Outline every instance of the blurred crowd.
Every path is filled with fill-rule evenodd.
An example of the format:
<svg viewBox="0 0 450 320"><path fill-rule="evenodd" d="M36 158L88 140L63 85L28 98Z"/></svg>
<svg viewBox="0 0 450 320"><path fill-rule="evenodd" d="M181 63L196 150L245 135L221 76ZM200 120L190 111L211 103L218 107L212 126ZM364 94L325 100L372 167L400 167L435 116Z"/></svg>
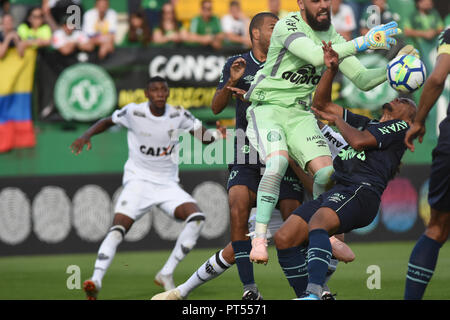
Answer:
<svg viewBox="0 0 450 320"><path fill-rule="evenodd" d="M119 36L118 29L120 24L118 12L111 7L109 0L94 0L92 8L86 8L82 0L0 0L0 58L4 57L10 47L16 47L19 55L23 55L25 48L51 47L66 56L78 51L92 52L96 49L101 60L114 51L116 46L131 47L160 46L205 46L219 50L225 46L250 47L250 39L248 35L248 28L251 17L246 15L242 8L241 1L233 0L228 3L228 13L220 16L215 13L213 0L199 0L198 14L188 21L177 20L176 7L179 0L128 0L128 11L125 18L126 32ZM398 22L404 31L402 41L411 42L417 47L434 42L441 31L450 24L450 16L448 11L439 13L436 9L433 0L331 0L332 4L331 21L338 32L347 40L366 33L373 26L394 20ZM267 10L276 14L281 18L288 13L283 7L282 2L295 0L267 0Z"/></svg>

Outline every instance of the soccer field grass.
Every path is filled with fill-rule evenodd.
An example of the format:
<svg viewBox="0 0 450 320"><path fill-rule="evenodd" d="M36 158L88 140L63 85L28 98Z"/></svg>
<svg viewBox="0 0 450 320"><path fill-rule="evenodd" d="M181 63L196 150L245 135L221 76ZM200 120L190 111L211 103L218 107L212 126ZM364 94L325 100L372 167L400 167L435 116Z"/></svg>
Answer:
<svg viewBox="0 0 450 320"><path fill-rule="evenodd" d="M382 243L350 243L356 255L356 260L348 264L340 263L336 272L329 284L333 292L337 292L337 300L360 299L378 300L395 299L402 299L408 259L415 242L384 242ZM73 254L67 255L12 257L0 257L0 299L85 299L82 289L67 289L67 279L72 275L65 272L70 265L78 265L81 271L80 283L91 276L96 254ZM152 280L169 255L169 251L135 252L123 252L119 250L103 281L103 288L98 299L131 299L135 300L148 299L162 290ZM281 300L294 298L294 294L283 274L279 265L274 247L270 245L269 250L270 260L267 266L255 265L255 278L265 299ZM242 287L238 277L237 268L234 266L219 277L193 291L189 298L193 300L239 300L242 293ZM441 250L437 268L425 295L424 299L450 299L450 245L445 245ZM214 253L215 249L194 249L179 265L174 276L175 283L179 284L186 279L208 258ZM367 286L367 281L371 274L367 273L367 268L373 265L380 267L381 288L369 290Z"/></svg>

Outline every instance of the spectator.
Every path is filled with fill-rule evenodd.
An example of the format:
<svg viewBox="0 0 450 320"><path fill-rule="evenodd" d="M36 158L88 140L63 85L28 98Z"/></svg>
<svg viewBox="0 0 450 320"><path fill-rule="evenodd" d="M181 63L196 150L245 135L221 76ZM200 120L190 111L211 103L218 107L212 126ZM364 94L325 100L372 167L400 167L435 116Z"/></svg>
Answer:
<svg viewBox="0 0 450 320"><path fill-rule="evenodd" d="M187 41L194 44L199 44L205 46L211 46L215 49L219 49L222 47L222 43L224 36L222 32L219 18L213 14L212 0L201 0L201 14L195 17L191 20L189 33Z"/></svg>
<svg viewBox="0 0 450 320"><path fill-rule="evenodd" d="M172 45L183 42L187 37L187 31L177 19L174 5L171 3L166 3L162 8L162 15L159 27L155 28L153 34L153 43L161 45Z"/></svg>
<svg viewBox="0 0 450 320"><path fill-rule="evenodd" d="M21 57L23 57L24 51L24 46L19 36L14 28L14 22L13 18L11 14L4 14L2 18L2 30L0 33L0 59L2 59L6 54L9 48L16 47L18 52Z"/></svg>
<svg viewBox="0 0 450 320"><path fill-rule="evenodd" d="M337 32L341 34L347 41L353 39L353 32L356 28L355 17L352 8L348 5L342 2L342 0L331 0L332 9L331 10L331 21Z"/></svg>
<svg viewBox="0 0 450 320"><path fill-rule="evenodd" d="M108 0L96 0L95 7L86 12L83 17L83 30L90 39L91 44L99 48L98 55L100 59L104 59L106 56L114 51L114 40L117 28L117 14L115 10L110 8Z"/></svg>
<svg viewBox="0 0 450 320"><path fill-rule="evenodd" d="M41 4L42 0L9 0L10 5L10 9L9 13L11 13L13 17L16 24L15 26L17 29L19 23L26 20L27 17L30 9L32 8L41 6Z"/></svg>
<svg viewBox="0 0 450 320"><path fill-rule="evenodd" d="M250 38L248 33L249 25L249 18L242 12L241 7L239 1L231 1L229 5L229 14L222 17L221 21L221 25L225 40L233 44L237 44L249 48L251 47L251 43Z"/></svg>
<svg viewBox="0 0 450 320"><path fill-rule="evenodd" d="M58 24L63 25L64 21L68 18L66 16L71 12L67 12L68 8L73 5L75 5L79 8L81 13L81 0L42 0L42 8L45 10L44 8L47 7L49 8L51 16Z"/></svg>
<svg viewBox="0 0 450 320"><path fill-rule="evenodd" d="M53 34L52 41L52 45L54 49L58 50L61 54L66 56L72 54L78 50L85 51L92 51L94 48L93 44L90 42L88 37L83 31L75 29L68 20L69 16L66 16L63 20L62 27L56 30Z"/></svg>
<svg viewBox="0 0 450 320"><path fill-rule="evenodd" d="M363 12L360 21L360 31L361 35L365 35L369 30L371 28L375 26L381 24L385 24L394 21L399 22L400 18L398 14L390 11L386 0L371 0L372 5L377 7L374 12L371 6L367 7Z"/></svg>
<svg viewBox="0 0 450 320"><path fill-rule="evenodd" d="M419 47L421 42L426 41L433 42L443 29L444 28L444 24L439 14L435 8L432 0L415 0L416 9L413 13L408 21L405 21L404 32L405 36L416 38L415 39Z"/></svg>
<svg viewBox="0 0 450 320"><path fill-rule="evenodd" d="M35 7L30 9L27 15L26 21L18 26L18 34L23 42L24 42L25 48L31 47L38 48L52 45L51 42L52 33L51 29L49 25L45 23L44 18L44 14L43 10L39 7Z"/></svg>
<svg viewBox="0 0 450 320"><path fill-rule="evenodd" d="M268 8L270 12L276 15L281 19L286 16L289 12L285 10L281 9L281 0L268 0Z"/></svg>
<svg viewBox="0 0 450 320"><path fill-rule="evenodd" d="M2 16L7 13L9 13L10 9L10 4L9 0L0 0L0 13Z"/></svg>
<svg viewBox="0 0 450 320"><path fill-rule="evenodd" d="M137 11L130 14L129 19L129 29L127 34L122 44L124 46L131 47L135 46L136 47L143 47L149 45L152 40L152 36L150 28L146 20L145 15L142 11Z"/></svg>
<svg viewBox="0 0 450 320"><path fill-rule="evenodd" d="M160 25L161 16L162 8L165 4L169 2L169 0L142 0L141 4L142 8L145 10L147 20L152 31L157 27Z"/></svg>

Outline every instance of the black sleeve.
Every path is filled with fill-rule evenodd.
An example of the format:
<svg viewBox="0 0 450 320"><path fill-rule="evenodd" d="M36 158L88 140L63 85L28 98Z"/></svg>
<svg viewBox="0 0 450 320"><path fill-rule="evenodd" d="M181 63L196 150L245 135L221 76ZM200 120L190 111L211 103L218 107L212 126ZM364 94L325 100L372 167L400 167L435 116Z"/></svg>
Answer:
<svg viewBox="0 0 450 320"><path fill-rule="evenodd" d="M354 127L360 130L366 128L368 124L371 120L370 118L350 112L348 109L344 109L344 112L343 117L346 122L353 127Z"/></svg>

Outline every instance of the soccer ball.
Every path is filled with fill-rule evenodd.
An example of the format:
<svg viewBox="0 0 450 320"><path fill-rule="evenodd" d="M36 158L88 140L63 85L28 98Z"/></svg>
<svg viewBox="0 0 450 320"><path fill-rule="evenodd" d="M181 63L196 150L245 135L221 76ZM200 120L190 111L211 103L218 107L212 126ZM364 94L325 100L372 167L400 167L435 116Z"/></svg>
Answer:
<svg viewBox="0 0 450 320"><path fill-rule="evenodd" d="M409 93L413 92L422 86L425 81L426 77L426 69L424 63L418 58L414 56L410 55L401 55L390 61L387 67L387 76L389 83L393 89L405 93Z"/></svg>

